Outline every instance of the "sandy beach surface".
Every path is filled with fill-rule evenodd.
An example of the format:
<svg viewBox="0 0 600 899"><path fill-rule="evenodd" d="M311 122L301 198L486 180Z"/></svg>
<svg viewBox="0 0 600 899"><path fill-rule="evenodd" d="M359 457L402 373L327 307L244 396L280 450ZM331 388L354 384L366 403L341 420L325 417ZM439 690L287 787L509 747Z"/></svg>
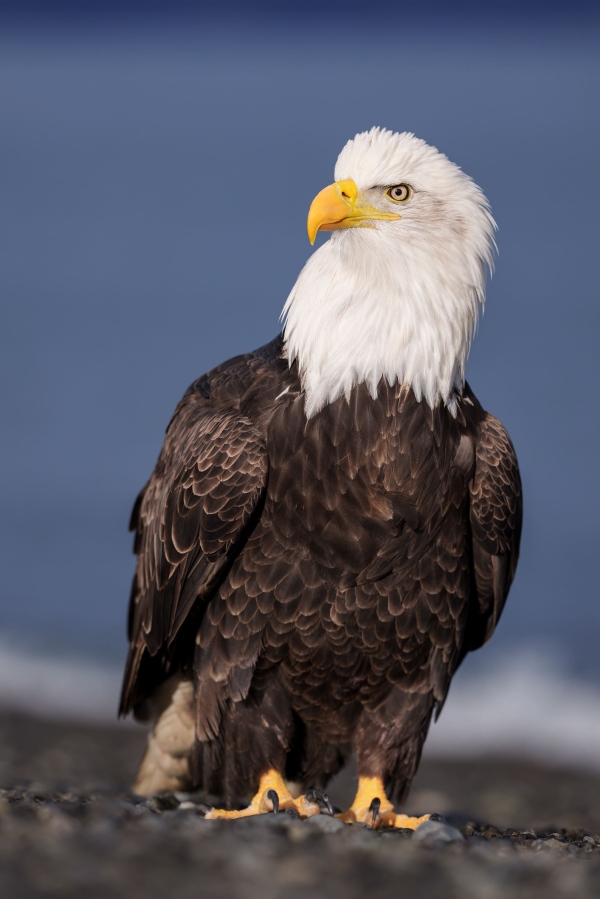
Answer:
<svg viewBox="0 0 600 899"><path fill-rule="evenodd" d="M114 727L39 719L14 712L0 713L0 895L7 898L66 897L70 899L226 897L245 899L388 896L464 899L583 897L600 895L600 773L544 767L525 759L488 758L423 761L405 810L415 813L434 812L442 816L413 833L404 830L378 832L322 815L304 822L283 814L248 818L235 822L206 821L201 810L207 797L196 794L173 794L142 801L127 791L145 742L144 730L125 725ZM335 806L344 807L353 791L352 771L337 778L328 791Z"/></svg>

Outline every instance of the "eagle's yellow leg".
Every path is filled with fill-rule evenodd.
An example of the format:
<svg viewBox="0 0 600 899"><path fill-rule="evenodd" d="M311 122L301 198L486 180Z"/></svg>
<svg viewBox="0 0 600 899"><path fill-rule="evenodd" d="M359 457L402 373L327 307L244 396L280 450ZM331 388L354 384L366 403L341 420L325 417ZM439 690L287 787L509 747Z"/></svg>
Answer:
<svg viewBox="0 0 600 899"><path fill-rule="evenodd" d="M248 807L242 810L229 810L213 808L204 817L211 819L232 819L294 808L303 819L319 813L325 808L331 813L328 798L319 791L312 791L297 798L293 797L281 775L277 771L270 769L261 777L258 790Z"/></svg>
<svg viewBox="0 0 600 899"><path fill-rule="evenodd" d="M431 816L413 817L396 813L392 804L386 797L383 781L380 777L364 777L359 777L357 793L350 808L336 817L347 823L363 823L373 827L387 827L415 829Z"/></svg>

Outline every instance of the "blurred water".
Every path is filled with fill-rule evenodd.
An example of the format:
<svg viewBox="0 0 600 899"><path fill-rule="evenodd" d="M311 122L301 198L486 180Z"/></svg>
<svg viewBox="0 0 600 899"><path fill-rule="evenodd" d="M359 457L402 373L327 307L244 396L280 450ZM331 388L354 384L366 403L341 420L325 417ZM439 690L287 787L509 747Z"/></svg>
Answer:
<svg viewBox="0 0 600 899"><path fill-rule="evenodd" d="M2 544L0 627L7 640L109 660L123 657L126 604L133 565L126 525L133 499L152 469L170 413L188 384L214 363L268 341L278 330L279 311L310 250L304 229L308 204L319 189L331 181L335 157L348 137L375 124L414 132L445 152L484 187L500 227L498 269L488 292L488 307L471 355L468 378L483 403L507 424L518 451L525 485L526 519L519 575L487 660L549 636L569 667L597 679L600 669L596 648L600 613L597 580L598 439L598 275L600 125L597 112L600 78L599 29L561 25L504 27L495 22L435 30L429 21L385 24L374 19L370 25L268 28L240 21L128 27L115 25L70 29L5 28L0 36L0 169L3 173L2 232Z"/></svg>

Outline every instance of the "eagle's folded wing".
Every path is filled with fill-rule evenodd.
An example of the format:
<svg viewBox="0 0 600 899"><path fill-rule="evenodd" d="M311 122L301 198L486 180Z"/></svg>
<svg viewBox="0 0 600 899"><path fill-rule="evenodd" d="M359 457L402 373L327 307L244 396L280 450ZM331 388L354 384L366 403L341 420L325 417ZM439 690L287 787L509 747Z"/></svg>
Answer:
<svg viewBox="0 0 600 899"><path fill-rule="evenodd" d="M136 530L135 551L138 556L138 566L132 589L129 614L129 635L131 646L125 672L120 710L123 715L148 694L146 679L159 666L163 678L168 673L177 640L193 638L198 627L180 627L191 618L200 621L205 603L211 596L244 539L248 525L265 489L268 462L263 440L249 420L235 410L214 408L198 393L188 393L179 406L170 424L155 471L136 502L130 527Z"/></svg>
<svg viewBox="0 0 600 899"><path fill-rule="evenodd" d="M507 432L499 421L488 413L481 425L475 450L476 456L475 470L470 492L470 518L472 533L473 568L476 593L472 601L464 648L465 652L477 649L490 638L502 612L515 572L518 558L522 519L522 497L520 476L515 452Z"/></svg>

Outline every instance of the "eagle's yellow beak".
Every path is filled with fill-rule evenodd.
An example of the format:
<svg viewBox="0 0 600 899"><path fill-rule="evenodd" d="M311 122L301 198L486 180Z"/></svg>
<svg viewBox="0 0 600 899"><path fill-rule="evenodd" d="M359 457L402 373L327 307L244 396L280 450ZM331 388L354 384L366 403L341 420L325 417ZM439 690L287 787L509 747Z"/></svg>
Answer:
<svg viewBox="0 0 600 899"><path fill-rule="evenodd" d="M387 213L373 206L361 203L358 199L358 190L354 180L348 179L333 183L325 188L316 196L311 205L308 216L307 225L309 241L313 245L318 231L354 227L374 227L373 220L398 220L402 216L391 213Z"/></svg>

